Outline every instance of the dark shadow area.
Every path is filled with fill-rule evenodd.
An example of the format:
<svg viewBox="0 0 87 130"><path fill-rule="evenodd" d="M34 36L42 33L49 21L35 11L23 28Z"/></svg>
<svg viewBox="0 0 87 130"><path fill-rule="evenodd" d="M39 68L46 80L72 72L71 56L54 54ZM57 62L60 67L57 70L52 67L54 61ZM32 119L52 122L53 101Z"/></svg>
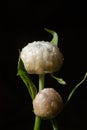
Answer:
<svg viewBox="0 0 87 130"><path fill-rule="evenodd" d="M4 7L2 11L1 9L0 34L1 39L0 48L0 104L0 130L33 130L34 119L34 115L32 111L32 102L28 93L27 89L21 80L17 75L17 64L18 60L19 52L28 42L38 41L42 40L49 41L51 40L52 36L44 30L45 27L49 29L54 30L58 33L59 37L59 46L64 56L64 65L60 71L55 74L66 80L67 84L65 87L60 85L53 79L48 75L46 77L46 87L53 87L60 92L63 98L64 102L65 102L69 93L76 84L81 81L87 71L87 23L86 16L87 8L85 7L85 3L67 2L66 3L59 1L46 2L44 1L39 2L38 0L36 4L32 0L32 2L25 0L20 1L15 0L15 1L8 0L8 6ZM87 129L86 121L87 115L87 79L75 93L71 100L61 113L58 118L59 130L82 130ZM51 124L47 121L43 121L42 124L41 130L51 130ZM38 86L38 76L34 75L32 77L36 85Z"/></svg>

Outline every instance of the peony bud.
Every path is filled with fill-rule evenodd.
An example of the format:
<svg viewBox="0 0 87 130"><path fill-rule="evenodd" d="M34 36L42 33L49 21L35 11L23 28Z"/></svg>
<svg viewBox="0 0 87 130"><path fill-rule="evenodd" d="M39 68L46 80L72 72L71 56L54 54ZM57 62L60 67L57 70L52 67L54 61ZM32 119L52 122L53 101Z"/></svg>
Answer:
<svg viewBox="0 0 87 130"><path fill-rule="evenodd" d="M63 56L58 47L53 45L49 42L41 41L35 41L32 43L30 43L23 48L21 52L20 56L24 64L26 71L30 74L37 74L52 73L56 71L60 70L61 67L63 63Z"/></svg>
<svg viewBox="0 0 87 130"><path fill-rule="evenodd" d="M63 102L61 97L59 93L57 92L52 88L46 88L42 90L38 93L33 101L33 106L35 115L39 116L39 117L47 119L51 119L55 117L55 115L56 117L58 113L60 113L63 107Z"/></svg>

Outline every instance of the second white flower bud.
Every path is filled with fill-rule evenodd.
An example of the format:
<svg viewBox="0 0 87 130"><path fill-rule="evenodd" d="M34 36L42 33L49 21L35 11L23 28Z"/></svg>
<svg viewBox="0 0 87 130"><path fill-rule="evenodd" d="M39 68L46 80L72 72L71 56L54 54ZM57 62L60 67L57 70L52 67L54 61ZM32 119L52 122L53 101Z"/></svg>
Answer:
<svg viewBox="0 0 87 130"><path fill-rule="evenodd" d="M52 88L45 88L38 93L33 101L33 106L35 115L36 115L42 118L47 119L51 119L55 117L55 115L56 117L58 113L60 113L63 107L63 103L62 98L59 93Z"/></svg>

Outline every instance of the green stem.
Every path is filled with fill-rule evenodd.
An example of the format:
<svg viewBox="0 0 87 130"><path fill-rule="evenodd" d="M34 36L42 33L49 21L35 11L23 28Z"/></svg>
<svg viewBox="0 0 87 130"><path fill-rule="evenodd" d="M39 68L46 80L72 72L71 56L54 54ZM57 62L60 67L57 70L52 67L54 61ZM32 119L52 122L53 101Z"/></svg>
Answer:
<svg viewBox="0 0 87 130"><path fill-rule="evenodd" d="M57 121L58 120L55 119L51 120L51 121L53 128L53 130L58 130L58 126Z"/></svg>
<svg viewBox="0 0 87 130"><path fill-rule="evenodd" d="M41 118L37 116L35 118L34 130L40 130Z"/></svg>
<svg viewBox="0 0 87 130"><path fill-rule="evenodd" d="M83 79L73 88L69 95L65 104L66 106L67 103L71 98L74 93L80 85L84 82L87 77L87 71Z"/></svg>
<svg viewBox="0 0 87 130"><path fill-rule="evenodd" d="M37 116L35 118L34 130L40 130L41 120L41 118ZM39 91L43 89L44 87L44 79L45 75L43 74L41 75L39 75Z"/></svg>
<svg viewBox="0 0 87 130"><path fill-rule="evenodd" d="M44 87L44 79L45 75L44 74L40 74L39 77L39 91L43 89Z"/></svg>

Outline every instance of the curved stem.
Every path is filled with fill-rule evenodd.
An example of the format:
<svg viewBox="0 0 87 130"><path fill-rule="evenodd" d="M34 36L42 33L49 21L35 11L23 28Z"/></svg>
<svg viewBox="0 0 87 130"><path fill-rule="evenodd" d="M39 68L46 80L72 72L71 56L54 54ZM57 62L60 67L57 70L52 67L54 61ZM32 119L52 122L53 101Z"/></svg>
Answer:
<svg viewBox="0 0 87 130"><path fill-rule="evenodd" d="M51 121L53 128L53 130L58 130L58 126L57 121L58 120L55 119L51 120Z"/></svg>
<svg viewBox="0 0 87 130"><path fill-rule="evenodd" d="M34 130L40 130L41 120L41 118L37 116L35 118ZM40 74L42 75L39 75L39 91L43 89L44 87L44 79L45 75L44 74Z"/></svg>
<svg viewBox="0 0 87 130"><path fill-rule="evenodd" d="M65 104L66 106L67 102L69 102L69 101L74 93L80 85L84 82L87 77L87 71L84 77L72 90L69 95Z"/></svg>

